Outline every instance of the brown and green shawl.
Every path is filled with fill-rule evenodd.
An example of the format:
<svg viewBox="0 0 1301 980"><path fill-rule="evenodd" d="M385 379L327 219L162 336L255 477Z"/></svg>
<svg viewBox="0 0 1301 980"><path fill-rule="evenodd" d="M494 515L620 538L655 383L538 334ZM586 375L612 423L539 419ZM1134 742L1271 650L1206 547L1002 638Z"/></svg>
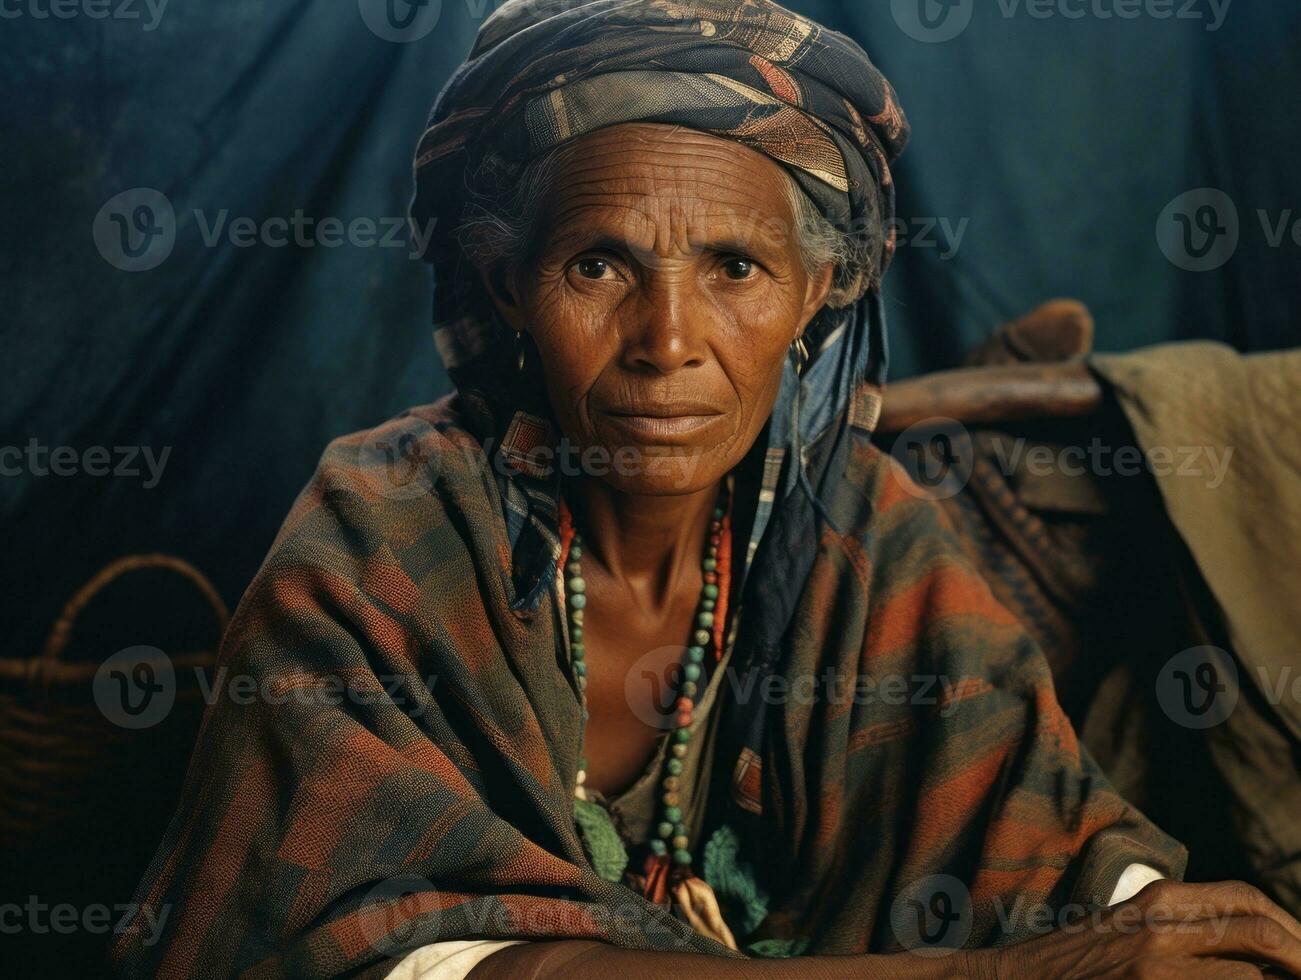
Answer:
<svg viewBox="0 0 1301 980"><path fill-rule="evenodd" d="M223 644L219 696L204 723L177 814L136 898L167 922L156 943L141 923L115 950L128 976L359 976L423 944L468 937L594 938L626 947L733 955L637 894L596 874L574 825L573 798L581 715L563 638L556 570L559 469L538 468L535 450L553 435L544 406L511 404L499 326L472 302L472 280L450 237L431 242L444 351L459 393L329 447L241 603ZM714 847L715 887L746 950L757 956L884 951L930 942L927 915L959 922L955 941L981 946L1026 938L1036 903L1102 905L1131 861L1180 875L1184 852L1115 794L1081 747L1058 705L1043 656L968 563L942 512L869 444L885 364L880 296L868 289L857 304L820 315L806 371L788 371L769 425L737 473L737 560L733 566L734 645L719 708L724 712L705 824ZM748 142L783 164L833 221L893 215L889 166L907 131L888 85L854 43L763 0L514 1L486 22L473 54L440 99L418 157L415 217L455 225L459 179L490 152L521 160L597 126L642 119L676 122ZM642 73L632 88L583 89L626 70Z"/></svg>

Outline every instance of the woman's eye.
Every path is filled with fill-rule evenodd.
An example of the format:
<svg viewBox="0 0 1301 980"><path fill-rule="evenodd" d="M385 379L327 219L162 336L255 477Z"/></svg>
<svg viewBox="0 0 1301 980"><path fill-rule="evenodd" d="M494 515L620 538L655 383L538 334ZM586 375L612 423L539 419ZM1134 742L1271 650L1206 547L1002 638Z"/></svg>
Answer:
<svg viewBox="0 0 1301 980"><path fill-rule="evenodd" d="M739 258L728 259L724 264L724 270L729 279L739 281L748 279L753 275L755 266L753 262L747 259Z"/></svg>
<svg viewBox="0 0 1301 980"><path fill-rule="evenodd" d="M588 279L597 280L602 279L609 270L609 263L602 259L596 258L583 258L576 265L577 270L581 276Z"/></svg>

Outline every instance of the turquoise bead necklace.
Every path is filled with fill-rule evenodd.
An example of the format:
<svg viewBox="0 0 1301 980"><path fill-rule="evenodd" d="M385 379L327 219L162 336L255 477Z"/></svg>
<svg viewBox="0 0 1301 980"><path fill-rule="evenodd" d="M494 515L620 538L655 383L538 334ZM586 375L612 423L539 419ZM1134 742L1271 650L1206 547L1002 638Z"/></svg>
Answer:
<svg viewBox="0 0 1301 980"><path fill-rule="evenodd" d="M685 815L681 805L684 764L707 651L712 648L715 616L725 612L716 608L720 593L719 557L728 505L726 480L712 514L702 564L703 582L689 643L675 673L675 693L673 726L669 735L668 755L660 782L654 835L649 842L650 853L657 858L668 858L677 869L689 871L692 861ZM564 577L569 632L571 669L579 692L584 728L588 718L586 701L587 669L583 629L587 604L586 583L582 573L583 544L575 528L566 559ZM574 794L580 799L586 799L586 759L580 756Z"/></svg>

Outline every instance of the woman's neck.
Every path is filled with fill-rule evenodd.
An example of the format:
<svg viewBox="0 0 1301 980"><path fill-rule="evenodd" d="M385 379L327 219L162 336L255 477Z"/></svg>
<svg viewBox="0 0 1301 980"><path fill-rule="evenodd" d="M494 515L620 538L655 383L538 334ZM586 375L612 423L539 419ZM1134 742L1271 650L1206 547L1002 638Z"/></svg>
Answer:
<svg viewBox="0 0 1301 980"><path fill-rule="evenodd" d="M630 587L657 604L666 600L678 583L698 568L713 509L719 499L719 483L690 494L667 496L643 496L624 493L599 480L588 478L570 488L571 510L584 541L585 561L596 561L614 581Z"/></svg>

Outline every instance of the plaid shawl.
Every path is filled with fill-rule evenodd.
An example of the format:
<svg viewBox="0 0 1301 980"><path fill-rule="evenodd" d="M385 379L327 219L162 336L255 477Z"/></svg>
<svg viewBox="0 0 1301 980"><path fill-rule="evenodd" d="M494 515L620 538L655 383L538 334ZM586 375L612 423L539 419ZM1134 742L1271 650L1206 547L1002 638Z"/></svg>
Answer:
<svg viewBox="0 0 1301 980"><path fill-rule="evenodd" d="M221 652L221 696L209 711L175 819L135 899L167 923L155 944L142 916L117 953L128 976L339 976L431 941L474 936L598 938L627 947L726 952L625 887L602 880L591 867L573 825L572 800L580 727L578 697L563 659L560 594L548 589L544 615L519 617L502 505L472 406L456 404L415 410L376 432L332 443L241 604ZM1175 876L1182 872L1183 852L1113 792L1079 745L1055 698L1045 659L968 563L939 506L917 495L895 464L871 446L865 430L853 425L841 492L827 517L797 540L765 539L756 564L789 549L811 557L788 627L773 651L760 647L744 610L733 656L740 666L722 685L731 732L714 759L718 782L705 825L731 827L769 902L768 915L747 941L807 953L897 949L910 940L893 914L930 882L957 880L972 945L1024 939L1027 920L999 921L1021 902L1103 904L1124 865L1139 860ZM426 464L413 495L397 484L375 444L406 445ZM782 596L751 592L749 607Z"/></svg>
<svg viewBox="0 0 1301 980"><path fill-rule="evenodd" d="M552 437L545 409L502 390L500 329L475 301L451 239L430 243L441 307L455 311L439 338L460 393L329 447L239 607L222 646L217 698L204 724L176 817L136 896L147 909L115 950L127 976L378 976L404 949L468 936L594 938L627 947L733 955L634 892L595 874L575 828L572 804L581 717L565 644L556 570L558 475L536 467L532 451ZM1122 868L1136 860L1178 876L1184 853L1113 792L1084 752L1058 706L1043 657L970 566L943 514L870 445L885 361L879 295L869 290L856 305L820 315L813 359L801 377L788 370L769 425L737 473L738 531L750 545L733 567L732 655L705 823L728 880L711 881L723 902L750 903L733 928L753 954L887 951L929 942L916 910L959 923L948 943L991 944L1025 939L1036 920L1025 903L1104 903ZM483 155L487 128L524 158L567 135L631 118L682 122L751 143L793 170L827 214L892 213L888 164L907 132L888 86L853 43L766 2L508 2L484 26L472 57L443 94L417 160L416 218L452 214L457 176ZM669 74L667 92L694 85L701 98L629 103L645 75L606 111L581 83L627 70ZM161 938L146 928L167 910Z"/></svg>

